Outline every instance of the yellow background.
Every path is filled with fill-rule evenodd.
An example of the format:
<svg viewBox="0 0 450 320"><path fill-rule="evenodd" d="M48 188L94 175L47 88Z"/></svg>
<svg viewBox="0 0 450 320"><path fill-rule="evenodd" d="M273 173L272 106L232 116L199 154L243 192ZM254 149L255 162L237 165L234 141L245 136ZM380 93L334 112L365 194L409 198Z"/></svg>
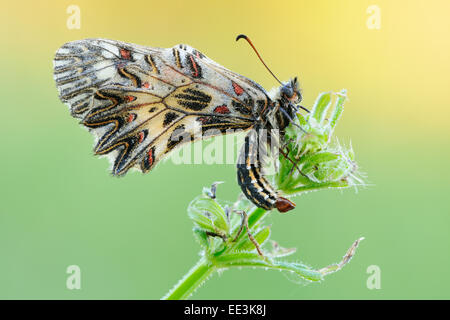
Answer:
<svg viewBox="0 0 450 320"><path fill-rule="evenodd" d="M352 142L361 170L368 174L369 187L354 191L323 191L296 198L297 209L284 216L274 212L271 218L273 237L285 246L299 248L293 258L320 267L339 260L349 245L360 236L366 236L352 262L341 271L328 277L324 283L301 286L289 281L281 273L258 270L231 270L213 278L195 294L194 298L337 299L450 298L450 268L449 147L450 2L445 0L377 1L356 0L350 1L75 1L11 1L3 2L0 12L0 33L2 41L0 89L1 97L0 156L0 298L51 298L64 299L117 298L158 299L196 262L198 249L191 233L191 223L186 214L186 205L207 185L216 180L227 181L219 189L220 198L231 200L238 194L234 165L174 165L168 160L147 176L135 173L119 180L109 176L107 160L92 157L92 137L71 118L67 109L58 99L52 76L52 60L55 51L65 42L85 38L102 37L150 46L169 47L179 43L189 44L223 65L256 81L269 90L275 83L245 42L234 43L235 36L243 32L250 37L274 73L283 80L299 76L306 106L310 106L319 92L346 88L350 98L336 133L344 143ZM82 271L82 289L70 291L65 286L67 265L78 264ZM68 5L78 5L81 10L81 30L69 30L66 26ZM368 290L366 268L377 264L381 269L381 290ZM377 5L381 10L381 29L372 31L366 26L368 5Z"/></svg>

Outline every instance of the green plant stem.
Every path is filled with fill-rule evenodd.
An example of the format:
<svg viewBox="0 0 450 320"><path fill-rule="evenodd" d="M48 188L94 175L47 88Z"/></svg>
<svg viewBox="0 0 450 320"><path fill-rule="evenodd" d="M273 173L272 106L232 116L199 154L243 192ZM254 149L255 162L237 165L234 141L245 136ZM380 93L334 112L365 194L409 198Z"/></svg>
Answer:
<svg viewBox="0 0 450 320"><path fill-rule="evenodd" d="M343 188L348 187L348 182L346 181L335 181L331 182L327 182L323 183L311 184L306 186L302 186L289 190L285 190L284 192L289 195L296 194L301 192L312 191L329 188Z"/></svg>
<svg viewBox="0 0 450 320"><path fill-rule="evenodd" d="M198 262L163 298L161 299L168 300L179 300L186 299L209 277L213 273L215 269L214 265L210 263L207 259L203 257Z"/></svg>
<svg viewBox="0 0 450 320"><path fill-rule="evenodd" d="M216 269L216 265L206 259L206 257L202 257L198 262L162 299L167 300L176 300L187 299L197 288L201 286ZM262 219L264 218L268 211L255 207L248 213L248 223L250 229ZM247 235L244 231L237 240Z"/></svg>

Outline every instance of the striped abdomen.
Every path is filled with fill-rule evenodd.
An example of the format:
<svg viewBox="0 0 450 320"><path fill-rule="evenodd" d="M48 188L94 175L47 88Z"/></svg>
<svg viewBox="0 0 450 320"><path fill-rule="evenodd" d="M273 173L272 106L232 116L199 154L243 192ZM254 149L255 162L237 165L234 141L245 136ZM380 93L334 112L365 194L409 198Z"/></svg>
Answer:
<svg viewBox="0 0 450 320"><path fill-rule="evenodd" d="M237 168L237 172L238 182L245 196L257 206L266 210L270 210L276 208L281 212L286 212L294 208L295 204L285 198L279 196L278 193L267 180L262 173L262 164L261 159L265 154L266 150L266 146L258 143L258 130L251 130L249 134L246 137L238 159Z"/></svg>

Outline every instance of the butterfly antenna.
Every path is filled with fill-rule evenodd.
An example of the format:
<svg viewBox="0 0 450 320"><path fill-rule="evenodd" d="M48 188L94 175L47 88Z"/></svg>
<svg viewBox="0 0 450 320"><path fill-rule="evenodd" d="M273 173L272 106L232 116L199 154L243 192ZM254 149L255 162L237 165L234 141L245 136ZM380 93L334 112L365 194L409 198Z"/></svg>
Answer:
<svg viewBox="0 0 450 320"><path fill-rule="evenodd" d="M243 34L241 34L237 36L236 41L237 41L243 38L246 40L253 49L254 50L258 57L265 67L276 80L282 85L282 83L274 74L268 67L263 60L255 47L252 43L250 39L245 35Z"/></svg>

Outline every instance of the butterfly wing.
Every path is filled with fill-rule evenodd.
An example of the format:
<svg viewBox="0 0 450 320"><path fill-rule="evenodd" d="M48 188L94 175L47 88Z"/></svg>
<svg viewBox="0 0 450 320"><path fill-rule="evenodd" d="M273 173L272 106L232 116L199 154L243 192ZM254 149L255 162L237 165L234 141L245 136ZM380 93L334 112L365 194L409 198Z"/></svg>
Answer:
<svg viewBox="0 0 450 320"><path fill-rule="evenodd" d="M86 39L65 44L57 51L54 62L54 76L58 89L60 99L70 107L71 114L76 118L94 134L96 141L94 152L100 155L108 155L113 164L112 173L118 175L125 174L130 168L135 167L146 173L161 159L176 147L194 140L225 133L231 129L248 129L255 123L258 112L269 103L266 92L255 83L222 67L196 50L186 45L178 45L170 49L152 48L105 39Z"/></svg>

